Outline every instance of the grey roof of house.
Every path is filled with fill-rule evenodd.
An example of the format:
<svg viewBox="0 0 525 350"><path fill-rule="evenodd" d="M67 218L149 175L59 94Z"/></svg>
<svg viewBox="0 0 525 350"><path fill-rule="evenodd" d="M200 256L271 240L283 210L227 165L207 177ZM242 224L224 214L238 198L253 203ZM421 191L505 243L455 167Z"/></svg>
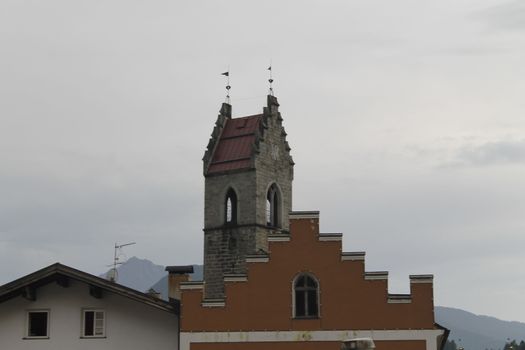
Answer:
<svg viewBox="0 0 525 350"><path fill-rule="evenodd" d="M70 267L59 263L56 263L8 283L0 287L0 303L19 296L27 296L30 291L54 282L67 288L69 279L79 281L87 284L91 288L116 294L167 312L179 314L179 310L178 303L168 302L127 287Z"/></svg>

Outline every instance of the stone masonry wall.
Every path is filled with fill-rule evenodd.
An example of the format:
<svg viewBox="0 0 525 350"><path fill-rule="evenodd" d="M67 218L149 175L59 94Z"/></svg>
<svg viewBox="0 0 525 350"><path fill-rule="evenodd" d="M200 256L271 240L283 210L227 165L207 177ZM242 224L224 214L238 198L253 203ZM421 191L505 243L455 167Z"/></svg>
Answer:
<svg viewBox="0 0 525 350"><path fill-rule="evenodd" d="M252 224L256 222L256 206L253 199L256 191L256 175L254 169L241 172L208 177L205 180L205 205L204 228L207 229L222 227L225 222L225 201L227 192L230 187L234 189L237 195L237 223L240 225Z"/></svg>
<svg viewBox="0 0 525 350"><path fill-rule="evenodd" d="M281 198L281 206L279 215L282 231L289 232L289 213L292 209L292 191L293 169L293 161L289 153L290 149L286 140L286 133L282 125L282 119L276 105L271 105L270 100L269 107L264 109L264 120L268 129L265 131L264 136L259 145L259 152L255 160L255 167L257 170L257 187L256 210L258 223L266 224L266 202L267 192L272 183L277 184Z"/></svg>

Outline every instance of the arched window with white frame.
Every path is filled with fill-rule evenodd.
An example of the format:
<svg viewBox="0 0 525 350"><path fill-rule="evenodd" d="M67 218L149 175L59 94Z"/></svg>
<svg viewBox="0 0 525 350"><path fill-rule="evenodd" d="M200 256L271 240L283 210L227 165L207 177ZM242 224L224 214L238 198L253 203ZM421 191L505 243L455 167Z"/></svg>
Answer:
<svg viewBox="0 0 525 350"><path fill-rule="evenodd" d="M297 276L294 282L293 289L294 313L294 317L299 318L315 318L319 317L319 285L316 279L312 276L308 274L302 274Z"/></svg>

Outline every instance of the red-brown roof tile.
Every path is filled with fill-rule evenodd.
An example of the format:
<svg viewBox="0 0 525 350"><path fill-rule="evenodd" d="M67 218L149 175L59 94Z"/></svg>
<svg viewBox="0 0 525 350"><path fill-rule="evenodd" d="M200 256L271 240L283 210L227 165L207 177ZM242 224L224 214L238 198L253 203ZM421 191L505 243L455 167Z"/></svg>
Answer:
<svg viewBox="0 0 525 350"><path fill-rule="evenodd" d="M262 115L255 115L245 117L227 120L218 144L214 152L213 157L207 173L215 173L229 170L233 170L249 168L251 164L250 160L253 152L253 145L255 141L255 134L259 126Z"/></svg>

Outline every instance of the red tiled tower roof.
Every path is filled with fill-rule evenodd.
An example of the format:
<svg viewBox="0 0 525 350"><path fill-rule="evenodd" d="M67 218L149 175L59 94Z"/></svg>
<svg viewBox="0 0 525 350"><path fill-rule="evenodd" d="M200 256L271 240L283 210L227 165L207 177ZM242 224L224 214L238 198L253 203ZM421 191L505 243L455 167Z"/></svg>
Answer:
<svg viewBox="0 0 525 350"><path fill-rule="evenodd" d="M286 133L282 125L282 119L278 109L279 105L275 97L268 95L267 100L267 106L262 108L264 113L232 119L232 106L228 103L223 103L218 116L203 158L203 172L205 177L210 176L222 175L226 173L255 169L258 156L261 151L260 144L264 142L268 130L277 130L276 134L283 159L287 159L293 167L293 160L289 153L290 148L286 139ZM262 147L266 152L264 157L268 156L268 147ZM277 148L276 153L279 158L279 151Z"/></svg>
<svg viewBox="0 0 525 350"><path fill-rule="evenodd" d="M208 169L208 173L216 173L230 170L234 170L250 168L251 164L251 160L254 150L254 144L258 128L262 118L262 114L232 119L226 119L225 125L215 150Z"/></svg>

